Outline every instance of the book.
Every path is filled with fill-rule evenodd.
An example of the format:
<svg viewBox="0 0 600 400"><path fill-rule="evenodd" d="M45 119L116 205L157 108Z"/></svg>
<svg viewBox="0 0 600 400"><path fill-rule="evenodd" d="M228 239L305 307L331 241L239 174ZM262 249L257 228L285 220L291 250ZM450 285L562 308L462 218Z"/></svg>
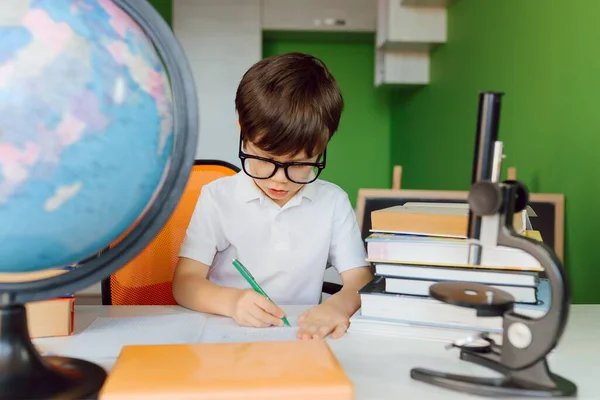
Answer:
<svg viewBox="0 0 600 400"><path fill-rule="evenodd" d="M469 329L479 331L502 332L502 317L479 317L474 308L462 307L442 302L433 298L389 293L385 291L385 278L378 276L359 290L361 301L361 316L390 320L416 325L441 327L455 329ZM537 318L543 316L548 310L550 299L549 286L547 280L541 280L538 286L538 304L533 305L516 303L514 307L515 312L531 318Z"/></svg>
<svg viewBox="0 0 600 400"><path fill-rule="evenodd" d="M427 280L408 278L397 278L385 277L385 285L384 290L388 293L411 295L425 297L429 297L429 289L431 285L445 281L441 280ZM489 282L478 282L486 285L502 290L513 296L516 302L533 304L537 303L537 287L514 286L489 284Z"/></svg>
<svg viewBox="0 0 600 400"><path fill-rule="evenodd" d="M353 385L325 340L294 340L296 341L213 343L163 345L131 345L123 347L99 395L99 400L132 399L179 399L212 399L226 400L233 399L293 399L349 400L355 397Z"/></svg>
<svg viewBox="0 0 600 400"><path fill-rule="evenodd" d="M471 248L477 242L467 239L415 236L398 234L380 233L373 233L365 239L367 246L368 259L383 262L392 262L410 264L450 266L463 265L469 265L469 255ZM543 269L537 259L528 253L522 250L505 246L483 246L480 265L490 268L495 267L528 271L542 271Z"/></svg>
<svg viewBox="0 0 600 400"><path fill-rule="evenodd" d="M399 263L385 263L373 261L376 274L389 277L449 281L464 281L487 284L521 286L537 286L539 282L539 272L505 270L498 268L489 268L477 265L454 266L418 265L411 265Z"/></svg>
<svg viewBox="0 0 600 400"><path fill-rule="evenodd" d="M50 268L42 270L37 271L25 272L6 272L0 273L0 282L26 282L39 280L54 277L68 272L71 269L62 267L60 268Z"/></svg>
<svg viewBox="0 0 600 400"><path fill-rule="evenodd" d="M413 338L451 343L461 339L479 334L482 331L471 328L455 327L451 328L434 325L421 325L404 323L400 321L370 317L362 315L359 309L350 319L350 325L348 332L362 333L365 334L392 337L398 337ZM488 335L498 343L502 342L502 332L495 332Z"/></svg>
<svg viewBox="0 0 600 400"><path fill-rule="evenodd" d="M469 217L469 205L460 203L405 203L407 204L389 207L371 212L371 231L378 232L418 234L467 238ZM514 214L513 225L516 231L520 233L528 228L527 210Z"/></svg>
<svg viewBox="0 0 600 400"><path fill-rule="evenodd" d="M63 297L26 303L25 305L29 335L33 339L38 338L68 336L72 334L74 329L74 296Z"/></svg>
<svg viewBox="0 0 600 400"><path fill-rule="evenodd" d="M534 239L538 241L543 242L543 239L540 232L536 230L526 230L521 233L524 236Z"/></svg>
<svg viewBox="0 0 600 400"><path fill-rule="evenodd" d="M73 294L67 293L65 295L55 298L37 301L29 302L25 305L29 336L33 339L37 338L67 336L73 334L74 324L74 305L75 299ZM28 282L52 278L65 273L72 269L71 267L61 267L57 268L50 268L37 271L25 272L6 272L0 273L0 282Z"/></svg>

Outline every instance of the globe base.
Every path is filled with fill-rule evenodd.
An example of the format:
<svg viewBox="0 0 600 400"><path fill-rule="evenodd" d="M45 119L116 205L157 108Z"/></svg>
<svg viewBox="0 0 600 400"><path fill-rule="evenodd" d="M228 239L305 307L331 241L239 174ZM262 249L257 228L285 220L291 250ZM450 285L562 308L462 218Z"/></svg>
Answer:
<svg viewBox="0 0 600 400"><path fill-rule="evenodd" d="M83 360L65 357L53 356L41 356L34 347L30 338L27 325L26 310L22 304L0 305L0 400L17 399L73 399L92 398L96 397L105 381L107 375L103 368L93 363Z"/></svg>

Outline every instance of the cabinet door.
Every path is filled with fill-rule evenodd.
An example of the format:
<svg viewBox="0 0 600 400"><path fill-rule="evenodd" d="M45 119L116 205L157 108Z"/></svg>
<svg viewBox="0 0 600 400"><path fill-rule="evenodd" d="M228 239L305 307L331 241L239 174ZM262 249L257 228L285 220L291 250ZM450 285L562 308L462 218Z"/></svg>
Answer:
<svg viewBox="0 0 600 400"><path fill-rule="evenodd" d="M378 47L414 50L415 48L419 50L428 49L434 45L446 42L447 34L447 10L440 0L378 0L378 23L376 41Z"/></svg>
<svg viewBox="0 0 600 400"><path fill-rule="evenodd" d="M316 31L352 31L375 32L376 28L377 4L376 0L261 0L262 30Z"/></svg>

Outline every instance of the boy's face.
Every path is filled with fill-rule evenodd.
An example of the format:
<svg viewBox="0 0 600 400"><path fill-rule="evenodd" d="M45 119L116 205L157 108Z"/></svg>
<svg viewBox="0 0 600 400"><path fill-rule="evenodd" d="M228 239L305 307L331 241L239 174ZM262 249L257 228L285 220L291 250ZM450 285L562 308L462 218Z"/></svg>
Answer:
<svg viewBox="0 0 600 400"><path fill-rule="evenodd" d="M268 179L253 179L256 185L271 199L280 206L284 206L304 185L293 182L288 179L283 168L278 168L274 176ZM250 154L284 163L293 161L298 162L316 162L318 156L308 159L304 152L292 157L284 156L277 157L261 150L250 142L246 142L245 151ZM258 160L250 159L246 161L253 172L257 172L262 168L272 168L272 166L267 167L264 165L260 165L264 162ZM312 168L306 168L306 174L307 178L312 172Z"/></svg>

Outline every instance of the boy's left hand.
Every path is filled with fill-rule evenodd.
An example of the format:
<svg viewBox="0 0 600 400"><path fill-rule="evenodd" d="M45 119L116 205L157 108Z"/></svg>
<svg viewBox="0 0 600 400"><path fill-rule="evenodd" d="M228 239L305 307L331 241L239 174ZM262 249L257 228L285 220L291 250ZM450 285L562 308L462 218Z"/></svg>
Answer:
<svg viewBox="0 0 600 400"><path fill-rule="evenodd" d="M349 326L349 317L344 313L331 304L322 303L304 312L298 319L298 323L299 327L297 335L297 339L313 339L324 338L330 334L332 338L336 339L343 336Z"/></svg>

